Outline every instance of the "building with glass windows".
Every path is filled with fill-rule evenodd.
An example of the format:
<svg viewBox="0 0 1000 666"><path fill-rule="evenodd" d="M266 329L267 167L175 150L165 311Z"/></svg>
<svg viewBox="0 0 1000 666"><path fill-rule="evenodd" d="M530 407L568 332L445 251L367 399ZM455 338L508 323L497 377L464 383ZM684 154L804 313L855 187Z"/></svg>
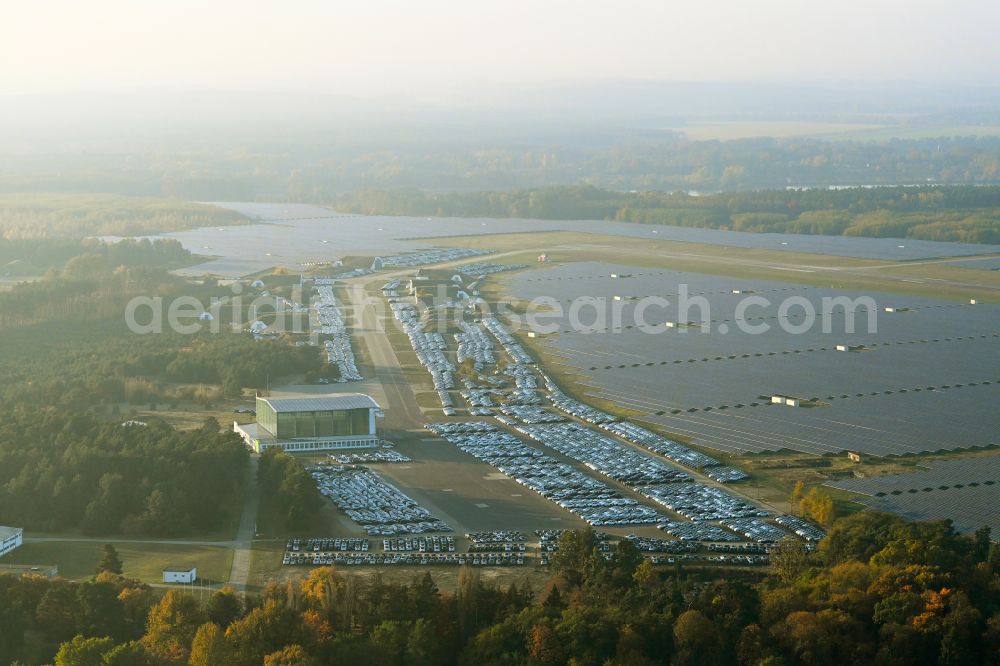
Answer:
<svg viewBox="0 0 1000 666"><path fill-rule="evenodd" d="M12 551L16 548L22 545L23 534L23 530L19 528L0 526L0 557Z"/></svg>
<svg viewBox="0 0 1000 666"><path fill-rule="evenodd" d="M383 416L381 408L371 396L355 393L337 393L339 394L305 395L290 397L256 397L256 423L242 424L234 423L234 431L241 435L248 447L257 453L276 445L288 452L377 447L376 418Z"/></svg>

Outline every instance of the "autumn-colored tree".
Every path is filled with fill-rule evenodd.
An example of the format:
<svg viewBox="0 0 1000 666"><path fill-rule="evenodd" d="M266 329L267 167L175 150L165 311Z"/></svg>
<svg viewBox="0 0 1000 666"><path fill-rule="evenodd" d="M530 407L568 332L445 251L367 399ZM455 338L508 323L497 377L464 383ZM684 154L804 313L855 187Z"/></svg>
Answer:
<svg viewBox="0 0 1000 666"><path fill-rule="evenodd" d="M633 579L637 587L641 590L649 590L659 583L659 577L654 568L650 560L644 560L636 569L633 575Z"/></svg>
<svg viewBox="0 0 1000 666"><path fill-rule="evenodd" d="M322 644L330 640L334 634L333 626L320 611L310 609L302 612L301 615L304 631L310 645L317 645Z"/></svg>
<svg viewBox="0 0 1000 666"><path fill-rule="evenodd" d="M223 632L216 623L205 623L198 628L191 643L190 656L188 662L189 666L212 666L225 663L228 656L228 649Z"/></svg>
<svg viewBox="0 0 1000 666"><path fill-rule="evenodd" d="M306 653L303 647L297 644L293 644L265 656L263 662L263 666L315 666L316 660Z"/></svg>
<svg viewBox="0 0 1000 666"><path fill-rule="evenodd" d="M809 552L804 544L800 540L789 536L778 542L769 553L771 569L781 582L788 584L795 580L798 576L805 572L809 565Z"/></svg>
<svg viewBox="0 0 1000 666"><path fill-rule="evenodd" d="M137 635L144 630L149 611L154 599L152 589L147 585L138 583L130 580L127 585L123 587L118 594L118 601L122 608L124 619L132 635Z"/></svg>
<svg viewBox="0 0 1000 666"><path fill-rule="evenodd" d="M835 517L835 507L832 497L825 491L814 485L806 495L801 502L802 511L805 516L811 518L821 525L828 527L832 524Z"/></svg>
<svg viewBox="0 0 1000 666"><path fill-rule="evenodd" d="M274 600L267 600L263 606L254 609L244 617L232 623L226 631L226 638L232 649L229 663L248 666L259 666L265 656L292 644L301 644L304 634L301 615Z"/></svg>
<svg viewBox="0 0 1000 666"><path fill-rule="evenodd" d="M565 663L567 656L558 636L551 627L540 623L532 628L528 648L530 656L538 663L556 666Z"/></svg>
<svg viewBox="0 0 1000 666"><path fill-rule="evenodd" d="M102 666L159 666L159 660L149 653L141 643L137 641L131 641L116 646L105 654L103 658Z"/></svg>
<svg viewBox="0 0 1000 666"><path fill-rule="evenodd" d="M620 628L614 659L612 663L616 666L652 666L656 662L645 653L645 647L643 637L632 625L626 624ZM661 658L666 655L656 655Z"/></svg>
<svg viewBox="0 0 1000 666"><path fill-rule="evenodd" d="M150 611L147 623L147 630L142 639L143 645L152 653L170 661L183 663L187 661L191 644L197 630L205 621L205 615L194 596L175 590L169 590L160 601Z"/></svg>
<svg viewBox="0 0 1000 666"><path fill-rule="evenodd" d="M718 646L719 634L712 622L699 610L687 610L679 615L675 623L673 632L677 651L674 657L673 663L681 665L711 663Z"/></svg>
<svg viewBox="0 0 1000 666"><path fill-rule="evenodd" d="M737 647L737 656L740 664L744 666L757 666L767 656L768 650L768 640L758 624L749 624L742 630Z"/></svg>
<svg viewBox="0 0 1000 666"><path fill-rule="evenodd" d="M109 652L114 646L114 641L110 638L88 638L78 635L69 641L62 644L55 657L55 666L102 666L105 653Z"/></svg>
<svg viewBox="0 0 1000 666"><path fill-rule="evenodd" d="M803 499L805 490L804 482L800 480L795 483L789 497L790 512L795 513L801 512L801 503Z"/></svg>
<svg viewBox="0 0 1000 666"><path fill-rule="evenodd" d="M773 627L771 631L772 637L782 645L802 663L820 666L837 666L847 663L864 663L867 659L870 646L867 642L854 640L845 640L845 637L862 635L862 628L857 620L840 610L827 608L815 613L808 611L800 611L789 614L787 618Z"/></svg>

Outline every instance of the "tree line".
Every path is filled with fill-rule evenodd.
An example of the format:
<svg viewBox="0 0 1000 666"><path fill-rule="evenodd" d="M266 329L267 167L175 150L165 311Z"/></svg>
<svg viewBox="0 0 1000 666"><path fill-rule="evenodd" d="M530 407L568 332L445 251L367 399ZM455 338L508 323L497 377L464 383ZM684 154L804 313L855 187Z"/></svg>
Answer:
<svg viewBox="0 0 1000 666"><path fill-rule="evenodd" d="M257 477L260 491L262 512L278 521L287 529L296 530L306 529L317 514L323 501L314 479L293 456L277 448L269 448L264 451L259 459Z"/></svg>
<svg viewBox="0 0 1000 666"><path fill-rule="evenodd" d="M761 575L653 568L626 539L605 557L590 530L566 533L554 558L551 577L541 591L515 584L503 587L485 582L477 569L462 569L455 591L441 591L428 572L406 583L343 574L333 567L321 567L290 583L271 582L261 594L242 599L223 589L202 604L192 595L172 590L156 602L144 587L105 570L89 583L0 578L0 613L4 614L2 657L40 662L53 653L56 666L104 664L280 666L361 663L377 666L474 665L577 666L706 666L983 665L1000 664L1000 551L986 528L969 537L956 534L949 522L909 523L889 514L861 513L839 520L813 553L797 542L784 542L774 555L772 569Z"/></svg>
<svg viewBox="0 0 1000 666"><path fill-rule="evenodd" d="M456 137L452 126L446 134L430 135L423 126L420 140L366 140L317 144L315 135L307 142L281 142L279 150L263 145L258 149L214 152L173 147L172 151L129 155L125 161L98 154L81 156L77 164L67 165L65 159L40 159L30 170L0 172L0 192L110 192L137 197L168 197L173 210L182 205L176 201L238 201L271 200L326 202L352 190L414 188L432 191L537 188L583 183L614 190L655 190L741 191L792 186L825 187L831 185L1000 184L1000 138L978 136L943 136L933 138L843 141L808 138L753 138L725 141L689 141L674 132L619 130L530 134L518 132L512 137L481 135ZM120 233L128 228L183 228L216 224L220 213L204 213L202 219L143 221L144 213L129 220L97 219L102 230L87 233ZM29 212L16 228L28 234L45 215ZM81 220L71 218L68 226L80 230Z"/></svg>
<svg viewBox="0 0 1000 666"><path fill-rule="evenodd" d="M94 255L111 268L122 266L131 267L142 266L149 267L179 265L191 259L191 254L176 240L125 239L114 243L107 243L92 239L88 240L67 238L49 239L30 238L24 239L12 239L0 238L0 277L38 277L53 269L62 269L72 258L83 255Z"/></svg>
<svg viewBox="0 0 1000 666"><path fill-rule="evenodd" d="M852 188L846 189L768 190L697 195L683 192L621 192L580 185L500 192L471 192L431 193L419 190L360 190L337 200L336 208L356 213L397 215L561 219L595 219L647 224L759 232L903 238L1000 244L1000 187L985 186Z"/></svg>
<svg viewBox="0 0 1000 666"><path fill-rule="evenodd" d="M170 536L208 532L228 527L239 517L248 453L235 433L221 432L218 422L211 418L201 428L182 432L152 418L143 422L102 420L91 416L52 408L6 408L0 418L0 524L14 524L35 532L79 528L86 534L116 534Z"/></svg>
<svg viewBox="0 0 1000 666"><path fill-rule="evenodd" d="M193 400L204 404L240 395L244 388L266 388L269 378L323 370L318 347L296 346L287 340L254 341L250 336L228 333L230 319L239 316L246 320L248 304L240 311L219 311L220 321L204 325L202 332L187 336L170 330L164 311L162 333L137 334L127 326L125 311L130 300L136 296L160 298L163 305L180 296L193 297L207 306L213 298L232 296L231 290L212 283L190 282L166 271L168 264L186 253L175 241L128 241L115 245L98 244L96 252L85 242L84 253L72 256L61 269L51 269L43 280L20 284L0 295L0 370L5 378L0 395L8 404L50 404L75 410L121 403L175 403ZM50 247L54 258L67 246L77 247L74 241L23 241L39 248ZM152 314L144 311L135 316L144 324Z"/></svg>
<svg viewBox="0 0 1000 666"><path fill-rule="evenodd" d="M0 193L0 237L7 239L72 238L80 239L92 236L132 236L181 230L205 226L227 225L244 222L246 218L239 213L209 205L189 202L174 198L139 197L116 194L83 194L40 192L24 193Z"/></svg>

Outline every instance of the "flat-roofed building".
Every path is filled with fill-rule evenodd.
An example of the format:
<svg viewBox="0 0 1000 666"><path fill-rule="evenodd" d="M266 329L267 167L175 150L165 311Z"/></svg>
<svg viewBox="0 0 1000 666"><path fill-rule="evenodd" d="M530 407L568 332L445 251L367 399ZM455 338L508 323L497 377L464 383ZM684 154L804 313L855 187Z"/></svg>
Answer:
<svg viewBox="0 0 1000 666"><path fill-rule="evenodd" d="M169 566L162 571L162 579L163 583L172 583L191 584L197 581L197 571L196 567L186 566Z"/></svg>
<svg viewBox="0 0 1000 666"><path fill-rule="evenodd" d="M23 540L23 532L22 528L17 528L4 526L0 526L0 557L1 557L12 551L21 545Z"/></svg>
<svg viewBox="0 0 1000 666"><path fill-rule="evenodd" d="M383 415L381 408L370 396L358 393L339 393L332 394L279 397L256 397L256 422L251 424L234 424L234 431L241 435L249 448L258 453L272 447L279 447L288 452L377 447L376 419Z"/></svg>

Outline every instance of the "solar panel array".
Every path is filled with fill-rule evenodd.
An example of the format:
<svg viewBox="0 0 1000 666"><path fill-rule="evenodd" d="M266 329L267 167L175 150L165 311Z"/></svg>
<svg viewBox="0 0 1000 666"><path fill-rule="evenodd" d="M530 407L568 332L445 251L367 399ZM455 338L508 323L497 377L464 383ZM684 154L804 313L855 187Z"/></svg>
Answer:
<svg viewBox="0 0 1000 666"><path fill-rule="evenodd" d="M994 536L1000 533L1000 470L1000 455L988 455L949 460L933 461L924 469L910 473L902 473L863 479L838 480L827 482L828 486L865 495L856 500L873 509L897 514L911 520L930 520L951 519L959 532L970 532L989 525Z"/></svg>
<svg viewBox="0 0 1000 666"><path fill-rule="evenodd" d="M854 450L875 455L894 455L992 445L1000 442L1000 411L990 407L1000 400L1000 316L999 306L874 293L868 294L784 283L645 269L602 262L580 262L514 276L509 283L515 296L526 299L545 294L565 304L577 297L597 297L608 311L620 309L620 325L610 315L589 333L572 329L567 310L559 321L559 333L541 338L552 354L583 376L587 393L643 414L638 419L692 438L697 445L733 452L789 449L817 454ZM660 326L654 335L640 330L633 323L639 295L665 295L672 303L665 308L647 310L648 320L704 321L709 332ZM856 315L856 333L846 333L843 309L824 308L824 297L874 298L877 332L868 333L866 309ZM803 315L778 316L778 305L788 295L806 299L820 313L814 326L800 335L781 329L781 321L802 324ZM772 307L747 309L743 323L770 324L771 330L757 336L738 331L737 305L749 295L770 299ZM687 285L691 297L706 299L708 312L693 306L685 319L676 310L680 285ZM807 402L806 408L770 404L773 394L797 396ZM590 324L599 310L591 309L580 317ZM865 351L837 352L835 346L843 344Z"/></svg>
<svg viewBox="0 0 1000 666"><path fill-rule="evenodd" d="M909 491L926 492L949 489L956 486L985 486L1000 485L1000 455L986 455L947 460L935 460L917 467L912 473L901 473L868 478L844 479L827 482L827 486L875 497L891 494L897 492L908 493Z"/></svg>

